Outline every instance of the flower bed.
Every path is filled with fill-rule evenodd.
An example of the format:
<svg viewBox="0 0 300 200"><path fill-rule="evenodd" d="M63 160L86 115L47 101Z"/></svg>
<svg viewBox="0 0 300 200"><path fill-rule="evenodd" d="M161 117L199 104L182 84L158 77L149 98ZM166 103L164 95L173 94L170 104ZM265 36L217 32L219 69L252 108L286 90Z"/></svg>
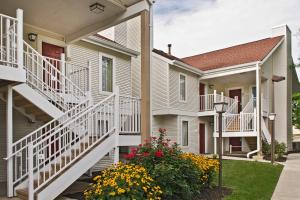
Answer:
<svg viewBox="0 0 300 200"><path fill-rule="evenodd" d="M191 199L195 196L199 195L203 189L211 186L212 179L216 173L219 164L217 160L208 158L204 156L183 152L176 143L171 143L171 141L165 138L166 134L166 130L160 129L159 137L153 137L148 141L136 148L132 148L130 153L125 156L128 161L128 165L119 164L113 168L107 170L103 172L95 178L96 183L89 190L84 193L87 200L98 199L161 199L159 198L176 200L177 199Z"/></svg>

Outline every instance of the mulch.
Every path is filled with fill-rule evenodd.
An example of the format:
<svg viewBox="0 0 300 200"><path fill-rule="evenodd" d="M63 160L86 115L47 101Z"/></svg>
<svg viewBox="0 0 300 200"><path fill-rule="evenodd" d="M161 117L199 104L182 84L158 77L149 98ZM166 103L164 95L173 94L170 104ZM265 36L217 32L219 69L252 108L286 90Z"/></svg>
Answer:
<svg viewBox="0 0 300 200"><path fill-rule="evenodd" d="M232 193L232 189L226 187L222 187L222 194L220 195L219 189L218 187L215 187L211 188L207 188L203 190L199 196L194 198L193 200L220 200L229 195Z"/></svg>
<svg viewBox="0 0 300 200"><path fill-rule="evenodd" d="M286 162L287 158L288 157L285 156L275 159L275 161L280 162ZM262 158L265 160L271 161L271 156L269 155L267 155Z"/></svg>

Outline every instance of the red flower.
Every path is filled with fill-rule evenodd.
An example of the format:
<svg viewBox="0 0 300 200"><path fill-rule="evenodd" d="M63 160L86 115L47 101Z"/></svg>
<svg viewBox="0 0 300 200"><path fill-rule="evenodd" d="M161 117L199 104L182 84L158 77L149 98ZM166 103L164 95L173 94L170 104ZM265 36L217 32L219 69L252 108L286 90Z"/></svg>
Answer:
<svg viewBox="0 0 300 200"><path fill-rule="evenodd" d="M124 155L125 160L126 159L129 159L130 160L134 158L135 156L135 154L134 153L130 153L126 155Z"/></svg>
<svg viewBox="0 0 300 200"><path fill-rule="evenodd" d="M148 152L144 152L143 155L145 157L149 156L151 154Z"/></svg>
<svg viewBox="0 0 300 200"><path fill-rule="evenodd" d="M159 150L155 152L155 156L159 158L162 157L164 156L162 155L164 155L162 151Z"/></svg>
<svg viewBox="0 0 300 200"><path fill-rule="evenodd" d="M135 154L136 153L138 149L134 147L133 146L130 150L132 154L133 152Z"/></svg>

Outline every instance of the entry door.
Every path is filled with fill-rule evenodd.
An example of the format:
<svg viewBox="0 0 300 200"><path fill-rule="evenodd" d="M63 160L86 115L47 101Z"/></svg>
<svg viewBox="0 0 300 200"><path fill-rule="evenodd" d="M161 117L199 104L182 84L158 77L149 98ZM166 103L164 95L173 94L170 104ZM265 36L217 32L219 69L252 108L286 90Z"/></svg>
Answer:
<svg viewBox="0 0 300 200"><path fill-rule="evenodd" d="M44 83L45 83L53 89L57 91L59 91L61 86L60 87L61 82L60 81L61 79L59 74L48 65L44 63L43 62L44 67L43 72L43 79ZM62 47L51 44L50 44L43 42L42 45L42 55L48 57L53 58L59 60L61 59L61 54L64 53L64 48ZM61 69L60 62L59 62L55 60L49 60L52 65L57 69L60 71L61 71Z"/></svg>
<svg viewBox="0 0 300 200"><path fill-rule="evenodd" d="M199 126L199 150L200 154L204 154L205 152L205 125L204 123L200 123Z"/></svg>
<svg viewBox="0 0 300 200"><path fill-rule="evenodd" d="M205 95L205 84L201 83L199 85L199 95ZM204 111L205 109L205 97L201 97L200 100L200 111Z"/></svg>
<svg viewBox="0 0 300 200"><path fill-rule="evenodd" d="M229 90L229 97L231 98L235 98L237 95L238 99L238 112L241 112L242 106L242 101L241 103L242 97L242 90L240 89L232 89L234 90Z"/></svg>
<svg viewBox="0 0 300 200"><path fill-rule="evenodd" d="M234 146L232 147L232 151L241 151L241 147L242 143L241 142L241 138L239 137L233 137L229 138L229 141L230 145Z"/></svg>

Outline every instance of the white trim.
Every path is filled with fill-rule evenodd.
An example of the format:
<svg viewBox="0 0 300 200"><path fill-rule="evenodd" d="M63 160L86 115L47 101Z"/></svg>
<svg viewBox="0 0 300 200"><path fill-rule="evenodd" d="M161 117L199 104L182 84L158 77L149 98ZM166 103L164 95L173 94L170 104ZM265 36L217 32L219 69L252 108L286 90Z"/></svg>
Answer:
<svg viewBox="0 0 300 200"><path fill-rule="evenodd" d="M165 109L153 110L153 116L162 115L176 115L187 116L196 117L198 116L198 112L193 112L189 111L177 110L172 108L169 108Z"/></svg>
<svg viewBox="0 0 300 200"><path fill-rule="evenodd" d="M122 53L129 56L134 57L136 57L141 54L138 52L121 45L117 43L110 41L94 36L90 36L90 37L86 39L82 39L82 41L87 42L91 44L92 44L105 48L121 53Z"/></svg>
<svg viewBox="0 0 300 200"><path fill-rule="evenodd" d="M282 44L285 38L284 36L280 41L268 54L260 63L260 65L264 64L268 59L274 52L281 44L281 42ZM274 28L273 26L272 30Z"/></svg>
<svg viewBox="0 0 300 200"><path fill-rule="evenodd" d="M179 94L178 98L179 102L183 103L187 103L187 95L188 97L187 92L187 75L183 73L179 73L178 77L179 83ZM181 76L183 76L185 81L185 99L183 100L181 100L181 92L180 88L181 90L181 85L180 80Z"/></svg>
<svg viewBox="0 0 300 200"><path fill-rule="evenodd" d="M104 52L99 52L99 93L105 95L109 95L113 92L115 91L110 92L108 91L103 91L102 88L102 58L105 57L111 59L112 59L113 64L112 66L113 70L112 77L113 78L112 82L113 86L112 84L112 90L114 90L114 88L116 85L116 66L115 68L116 57L108 54L102 53Z"/></svg>
<svg viewBox="0 0 300 200"><path fill-rule="evenodd" d="M37 38L37 50L42 56L42 44L43 42L46 43L54 45L61 47L65 48L64 49L65 55L67 51L67 44L63 41L49 37L42 35L38 35ZM67 57L70 55L66 55Z"/></svg>
<svg viewBox="0 0 300 200"><path fill-rule="evenodd" d="M190 72L194 73L198 75L202 75L200 76L204 75L204 72L203 71L196 68L192 66L177 60L173 60L171 64L175 66L186 70Z"/></svg>

